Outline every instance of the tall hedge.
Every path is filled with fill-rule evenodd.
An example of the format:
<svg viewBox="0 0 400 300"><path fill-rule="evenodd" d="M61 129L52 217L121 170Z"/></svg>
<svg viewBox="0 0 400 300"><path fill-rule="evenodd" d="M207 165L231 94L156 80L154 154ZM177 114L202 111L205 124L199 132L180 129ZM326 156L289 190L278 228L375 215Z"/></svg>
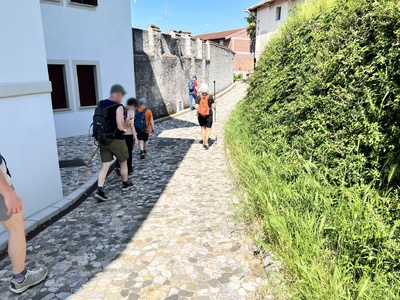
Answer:
<svg viewBox="0 0 400 300"><path fill-rule="evenodd" d="M303 23L292 20L280 35L265 50L252 81L246 103L260 113L254 114L253 122L257 129L254 134L254 140L261 140L265 147L259 147L260 151L268 150L276 135L284 137L288 147L298 150L306 159L310 159L322 168L326 168L330 180L339 183L344 181L349 184L373 181L380 187L391 182L396 187L400 179L400 172L390 173L398 166L400 145L400 8L398 0L367 0L347 1L340 1L334 8L325 13L317 15ZM267 127L271 132L267 135L263 134Z"/></svg>
<svg viewBox="0 0 400 300"><path fill-rule="evenodd" d="M248 195L244 205L244 215L250 219L258 219L262 225L264 239L259 240L262 245L278 254L286 267L288 284L292 285L291 296L301 299L400 299L400 260L399 231L400 203L398 199L400 144L400 0L306 0L304 5L295 9L288 21L266 47L251 80L247 97L236 109L227 125L227 142L236 165L241 183Z"/></svg>

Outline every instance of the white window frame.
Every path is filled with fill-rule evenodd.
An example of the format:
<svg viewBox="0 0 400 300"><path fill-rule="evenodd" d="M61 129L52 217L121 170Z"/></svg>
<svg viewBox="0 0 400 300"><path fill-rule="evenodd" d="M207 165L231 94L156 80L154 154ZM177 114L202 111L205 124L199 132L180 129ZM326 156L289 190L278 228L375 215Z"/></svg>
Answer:
<svg viewBox="0 0 400 300"><path fill-rule="evenodd" d="M48 59L47 61L47 65L63 65L64 67L64 73L66 93L67 103L68 108L58 109L53 109L53 113L57 114L60 113L64 113L73 112L74 110L74 105L72 87L70 63L69 60Z"/></svg>
<svg viewBox="0 0 400 300"><path fill-rule="evenodd" d="M85 9L92 10L96 10L99 5L95 6L81 3L73 2L71 0L67 0L67 5L70 7Z"/></svg>
<svg viewBox="0 0 400 300"><path fill-rule="evenodd" d="M72 63L73 72L74 76L75 96L75 104L78 111L84 111L90 109L90 110L96 107L98 102L102 100L102 98L103 100L101 86L102 88L100 73L101 75L100 68L100 61L84 60L73 60ZM87 106L81 107L80 97L79 92L79 85L77 67L79 65L87 65L94 66L95 68L95 89L97 100L96 105L91 106Z"/></svg>
<svg viewBox="0 0 400 300"><path fill-rule="evenodd" d="M275 19L276 21L280 21L282 18L282 6L277 6L279 7L276 7L275 15ZM279 11L279 15L278 13Z"/></svg>

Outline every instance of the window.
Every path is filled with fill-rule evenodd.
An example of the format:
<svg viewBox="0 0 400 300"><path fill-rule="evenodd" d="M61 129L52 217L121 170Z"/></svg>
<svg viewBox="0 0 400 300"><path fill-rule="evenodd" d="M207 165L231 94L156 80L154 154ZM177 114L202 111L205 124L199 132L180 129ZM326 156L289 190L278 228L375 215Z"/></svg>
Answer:
<svg viewBox="0 0 400 300"><path fill-rule="evenodd" d="M79 94L80 103L80 107L96 106L97 102L97 91L96 89L97 85L96 66L92 65L77 65L77 75Z"/></svg>
<svg viewBox="0 0 400 300"><path fill-rule="evenodd" d="M277 21L282 19L281 18L282 7L277 7L276 10L276 19Z"/></svg>
<svg viewBox="0 0 400 300"><path fill-rule="evenodd" d="M98 6L98 0L71 0L69 1L73 3L86 4L84 5Z"/></svg>
<svg viewBox="0 0 400 300"><path fill-rule="evenodd" d="M49 64L48 67L49 80L51 81L52 85L52 94L51 92L52 105L54 110L59 109L64 109L68 108L67 91L66 87L65 72L65 65L57 64Z"/></svg>

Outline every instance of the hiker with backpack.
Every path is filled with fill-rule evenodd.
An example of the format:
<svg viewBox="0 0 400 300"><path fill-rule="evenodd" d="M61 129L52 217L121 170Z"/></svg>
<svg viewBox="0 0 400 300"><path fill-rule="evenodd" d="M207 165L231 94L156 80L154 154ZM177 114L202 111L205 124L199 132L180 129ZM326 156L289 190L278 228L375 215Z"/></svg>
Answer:
<svg viewBox="0 0 400 300"><path fill-rule="evenodd" d="M132 126L127 128L126 132L124 134L125 143L126 143L128 149L129 157L127 162L128 168L128 175L131 175L133 172L133 167L132 162L133 158L132 156L133 148L135 148L138 143L137 134L134 126ZM137 108L138 104L138 103L137 99L133 98L131 98L127 100L125 108L125 120L129 120L134 121L135 112ZM116 171L117 175L120 175L120 165L118 161L116 163Z"/></svg>
<svg viewBox="0 0 400 300"><path fill-rule="evenodd" d="M197 76L195 74L192 79L189 80L188 85L190 101L189 103L190 105L190 110L194 110L195 109L194 105L198 95L197 87L198 88Z"/></svg>
<svg viewBox="0 0 400 300"><path fill-rule="evenodd" d="M38 284L46 278L48 271L45 267L38 267L32 270L27 270L26 265L26 240L24 222L23 215L22 217L23 204L21 200L14 190L11 176L4 158L0 155L0 222L4 227L8 233L9 237L8 246L8 252L11 262L13 275L11 280L9 289L14 293L19 294L25 291L29 288Z"/></svg>
<svg viewBox="0 0 400 300"><path fill-rule="evenodd" d="M140 154L140 159L144 159L147 153L149 136L150 132L155 133L155 128L153 115L151 110L147 108L147 99L142 97L139 101L139 106L135 114L134 124L137 134L139 142Z"/></svg>
<svg viewBox="0 0 400 300"><path fill-rule="evenodd" d="M104 190L104 186L107 175L114 157L116 157L121 167L120 171L122 180L122 190L126 191L132 188L133 184L128 181L128 170L127 161L129 158L128 148L125 141L124 135L129 127L133 128L133 122L129 119L125 119L124 112L124 108L121 103L126 93L124 89L121 85L117 84L112 86L110 93L110 97L106 100L100 101L95 111L95 114L93 118L93 135L99 144L102 163L102 167L98 176L98 189L94 197L103 202L108 200L108 198L105 194Z"/></svg>
<svg viewBox="0 0 400 300"><path fill-rule="evenodd" d="M195 109L197 109L198 113L198 120L201 127L202 134L203 146L206 150L209 150L209 139L211 134L211 130L213 123L213 111L216 107L216 103L213 97L209 92L209 87L207 83L203 83L200 88L199 93L200 93L196 99Z"/></svg>

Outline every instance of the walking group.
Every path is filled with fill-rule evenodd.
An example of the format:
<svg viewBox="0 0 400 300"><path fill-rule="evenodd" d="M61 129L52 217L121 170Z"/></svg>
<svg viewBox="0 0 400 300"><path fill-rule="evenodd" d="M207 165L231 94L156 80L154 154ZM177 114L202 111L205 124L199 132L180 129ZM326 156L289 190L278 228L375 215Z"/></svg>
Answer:
<svg viewBox="0 0 400 300"><path fill-rule="evenodd" d="M109 199L106 195L104 187L106 179L114 158L116 158L116 173L122 178L122 190L127 191L133 188L133 183L129 181L129 177L133 172L133 158L134 148L139 147L138 155L141 160L146 160L149 143L149 135L155 132L155 125L152 111L148 107L147 98L136 99L132 97L126 101L126 105L122 104L126 92L122 85L117 84L111 87L109 98L99 102L93 117L93 135L99 146L102 166L98 176L98 187L94 197L103 203ZM10 284L10 291L19 294L40 283L46 278L48 271L45 266L39 266L34 269L26 269L26 238L22 213L23 203L14 190L11 175L4 158L0 153L0 221L7 231L9 236L8 251L12 266L12 278ZM191 111L196 110L198 120L201 130L202 141L204 149L209 150L210 145L209 141L213 124L213 111L216 107L215 99L209 92L209 86L205 83L198 85L196 75L188 83Z"/></svg>

